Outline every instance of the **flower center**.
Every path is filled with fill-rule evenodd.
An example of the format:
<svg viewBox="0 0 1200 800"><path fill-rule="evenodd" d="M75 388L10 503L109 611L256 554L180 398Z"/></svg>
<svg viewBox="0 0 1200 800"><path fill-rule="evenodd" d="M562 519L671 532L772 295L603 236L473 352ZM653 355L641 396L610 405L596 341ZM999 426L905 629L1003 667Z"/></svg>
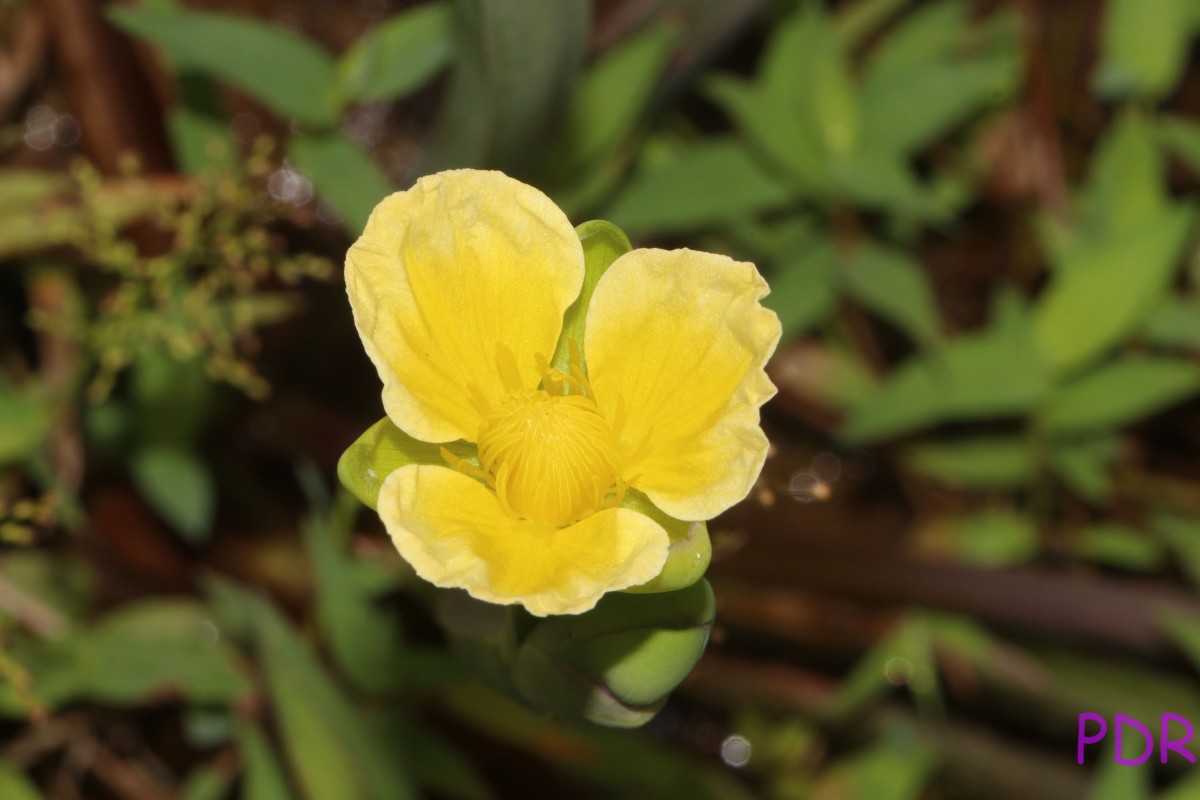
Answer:
<svg viewBox="0 0 1200 800"><path fill-rule="evenodd" d="M518 394L488 413L478 438L479 461L488 481L494 487L502 506L516 517L555 527L568 525L618 501L621 492L618 459L613 433L591 397L583 394L552 394L539 388Z"/></svg>

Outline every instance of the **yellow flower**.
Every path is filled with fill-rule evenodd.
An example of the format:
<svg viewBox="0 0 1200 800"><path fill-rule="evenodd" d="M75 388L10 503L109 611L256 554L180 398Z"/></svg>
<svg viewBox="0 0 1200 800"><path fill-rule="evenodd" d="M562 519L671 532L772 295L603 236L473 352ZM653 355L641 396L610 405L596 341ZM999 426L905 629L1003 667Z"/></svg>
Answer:
<svg viewBox="0 0 1200 800"><path fill-rule="evenodd" d="M761 470L768 443L759 426L759 407L775 392L763 369L780 336L779 320L759 303L768 288L753 265L691 250L632 250L614 261L593 286L582 340L559 344L565 314L586 284L582 242L563 213L541 192L497 172L458 170L431 175L380 203L347 258L346 280L356 326L382 380L384 409L395 426L421 442L442 443L442 463L409 463L388 475L380 490L377 508L400 554L427 580L497 604L519 603L536 616L580 613L592 608L604 593L640 585L658 576L668 555L669 536L659 523L627 506L626 493L636 488L665 513L681 520L708 520L745 496ZM550 366L555 352L570 353L569 365Z"/></svg>

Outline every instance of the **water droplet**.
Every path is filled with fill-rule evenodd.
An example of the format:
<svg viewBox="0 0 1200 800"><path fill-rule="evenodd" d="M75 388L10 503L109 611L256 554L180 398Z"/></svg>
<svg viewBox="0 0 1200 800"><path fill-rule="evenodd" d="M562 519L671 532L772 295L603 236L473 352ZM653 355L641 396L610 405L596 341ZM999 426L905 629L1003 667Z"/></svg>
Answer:
<svg viewBox="0 0 1200 800"><path fill-rule="evenodd" d="M750 761L752 750L750 742L743 736L735 734L729 736L722 741L720 748L720 755L723 761L728 765L735 768L740 768L746 765Z"/></svg>
<svg viewBox="0 0 1200 800"><path fill-rule="evenodd" d="M912 676L912 665L907 659L901 658L892 658L886 664L884 670L884 674L887 681L892 684L898 686L907 684L910 680Z"/></svg>

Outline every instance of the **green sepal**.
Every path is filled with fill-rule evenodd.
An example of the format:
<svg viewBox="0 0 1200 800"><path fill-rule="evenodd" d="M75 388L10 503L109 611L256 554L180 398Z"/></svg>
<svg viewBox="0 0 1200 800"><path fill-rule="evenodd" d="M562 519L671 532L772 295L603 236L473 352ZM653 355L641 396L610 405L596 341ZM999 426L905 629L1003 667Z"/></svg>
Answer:
<svg viewBox="0 0 1200 800"><path fill-rule="evenodd" d="M631 509L651 518L666 530L671 541L666 562L658 576L648 582L623 590L628 593L645 594L676 591L693 585L703 577L711 560L711 543L705 521L689 522L676 519L657 508L643 493L629 489L622 500L621 507Z"/></svg>
<svg viewBox="0 0 1200 800"><path fill-rule="evenodd" d="M632 246L626 234L615 224L602 220L592 220L577 226L576 232L580 239L584 254L585 274L580 294L565 313L563 327L552 360L552 366L562 372L568 372L570 357L570 341L576 341L586 372L586 357L583 346L586 318L591 299L597 284L610 265L622 255L631 251Z"/></svg>
<svg viewBox="0 0 1200 800"><path fill-rule="evenodd" d="M446 465L440 451L443 447L456 456L471 461L477 456L474 445L461 441L442 444L422 442L406 434L385 417L366 430L343 454L339 460L337 470L340 482L365 505L374 510L382 483L394 470L409 464Z"/></svg>
<svg viewBox="0 0 1200 800"><path fill-rule="evenodd" d="M662 707L671 691L686 677L703 653L715 614L715 599L707 581L700 581L683 590L649 595L609 594L592 610L581 615L552 617L537 622L518 648L512 671L513 680L522 698L536 709L568 720L583 721L614 727L634 727L644 724Z"/></svg>

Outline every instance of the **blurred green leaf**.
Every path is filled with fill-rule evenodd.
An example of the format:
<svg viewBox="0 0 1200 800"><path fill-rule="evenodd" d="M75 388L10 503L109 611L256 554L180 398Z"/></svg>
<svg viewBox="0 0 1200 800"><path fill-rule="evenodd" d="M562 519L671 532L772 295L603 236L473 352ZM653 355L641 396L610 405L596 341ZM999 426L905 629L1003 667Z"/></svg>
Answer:
<svg viewBox="0 0 1200 800"><path fill-rule="evenodd" d="M1163 98L1173 90L1179 79L1187 58L1190 43L1196 29L1192 0L1107 0L1102 39L1103 57L1094 79L1096 90L1105 97L1139 96L1154 100Z"/></svg>
<svg viewBox="0 0 1200 800"><path fill-rule="evenodd" d="M340 482L368 507L374 510L382 483L391 472L407 464L445 464L440 450L443 446L457 457L469 459L475 457L474 446L464 442L456 442L443 445L427 443L415 439L402 431L385 417L366 430L341 456L337 470Z"/></svg>
<svg viewBox="0 0 1200 800"><path fill-rule="evenodd" d="M336 74L333 60L315 44L285 29L239 16L210 12L144 8L115 7L108 11L109 18L126 32L153 42L165 50L178 68L228 80L283 116L319 128L330 128L337 121L338 107Z"/></svg>
<svg viewBox="0 0 1200 800"><path fill-rule="evenodd" d="M181 800L225 800L233 783L234 776L228 767L220 764L202 764L191 771L183 782L180 790Z"/></svg>
<svg viewBox="0 0 1200 800"><path fill-rule="evenodd" d="M1133 767L1116 763L1115 757L1102 759L1092 782L1087 800L1149 800L1151 796L1150 791L1151 775L1145 765ZM1140 738L1132 741L1125 740L1127 758L1135 758L1140 755L1139 750Z"/></svg>
<svg viewBox="0 0 1200 800"><path fill-rule="evenodd" d="M201 175L214 172L232 172L235 160L236 146L228 123L224 115L217 87L207 76L186 71L177 75L181 98L168 110L166 122L174 156L181 170L190 175Z"/></svg>
<svg viewBox="0 0 1200 800"><path fill-rule="evenodd" d="M819 344L807 342L793 349L782 359L775 379L780 386L786 385L796 393L813 397L821 404L831 406L836 409L847 409L863 404L877 388L878 383L870 367L859 353L852 348L835 343Z"/></svg>
<svg viewBox="0 0 1200 800"><path fill-rule="evenodd" d="M1156 800L1200 800L1200 775L1192 774L1181 778L1172 783L1167 789L1157 796Z"/></svg>
<svg viewBox="0 0 1200 800"><path fill-rule="evenodd" d="M1200 348L1200 300L1169 297L1158 309L1150 314L1141 333L1141 338L1147 343L1164 347L1174 347L1194 350Z"/></svg>
<svg viewBox="0 0 1200 800"><path fill-rule="evenodd" d="M720 137L712 137L702 142L678 148L671 160L635 174L606 209L606 215L622 227L636 234L682 233L785 207L792 200L791 191L763 168L740 143Z"/></svg>
<svg viewBox="0 0 1200 800"><path fill-rule="evenodd" d="M1159 513L1152 518L1152 525L1155 533L1165 541L1175 555L1177 563L1190 580L1194 586L1200 587L1200 519L1173 514Z"/></svg>
<svg viewBox="0 0 1200 800"><path fill-rule="evenodd" d="M978 31L973 31L967 5L953 0L929 4L904 17L898 26L889 30L866 61L862 82L861 102L865 140L863 148L906 157L914 154L986 107L1000 104L1012 94L1020 74L1019 27L1015 16L997 15Z"/></svg>
<svg viewBox="0 0 1200 800"><path fill-rule="evenodd" d="M74 642L74 675L84 696L106 703L136 704L179 695L194 703L227 704L247 694L250 686L229 645L221 639L221 633L208 610L198 603L182 600L148 600L125 606L110 614L91 630Z"/></svg>
<svg viewBox="0 0 1200 800"><path fill-rule="evenodd" d="M1098 659L1094 655L1059 649L1034 650L1038 664L1051 679L1051 695L1075 712L1087 711L1109 716L1119 712L1143 720L1158 719L1163 712L1177 713L1193 720L1200 711L1193 681L1139 661L1117 658Z"/></svg>
<svg viewBox="0 0 1200 800"><path fill-rule="evenodd" d="M216 491L212 474L207 464L190 450L181 447L152 445L141 449L131 458L130 465L133 478L141 494L172 528L191 543L198 544L207 540L211 533L216 505Z"/></svg>
<svg viewBox="0 0 1200 800"><path fill-rule="evenodd" d="M1040 545L1038 533L1032 518L1016 511L999 508L972 513L938 518L921 529L918 544L923 552L960 562L985 567L997 568L1026 563L1038 554Z"/></svg>
<svg viewBox="0 0 1200 800"><path fill-rule="evenodd" d="M475 766L452 742L428 726L410 726L402 744L410 755L415 780L437 796L460 800L490 800L496 796L480 775Z"/></svg>
<svg viewBox="0 0 1200 800"><path fill-rule="evenodd" d="M1188 167L1194 175L1200 175L1200 124L1183 117L1164 115L1156 118L1158 136L1162 144Z"/></svg>
<svg viewBox="0 0 1200 800"><path fill-rule="evenodd" d="M1159 624L1163 629L1176 643L1192 664L1194 670L1200 670L1200 620L1192 614L1176 608L1165 606L1160 611L1157 618ZM1176 713L1184 712L1170 709Z"/></svg>
<svg viewBox="0 0 1200 800"><path fill-rule="evenodd" d="M281 764L269 740L261 729L249 722L243 721L237 727L236 735L239 753L243 763L242 793L245 800L291 800L294 796L288 784Z"/></svg>
<svg viewBox="0 0 1200 800"><path fill-rule="evenodd" d="M350 797L366 800L400 800L415 796L405 768L395 752L390 752L369 734L349 700L332 681L283 617L264 601L256 600L251 605L258 642L258 654L286 754L305 796L311 800Z"/></svg>
<svg viewBox="0 0 1200 800"><path fill-rule="evenodd" d="M1106 498L1111 490L1111 465L1118 455L1119 441L1114 437L1107 434L1094 437L1078 439L1061 439L1054 442L1049 457L1050 464L1054 471L1070 488L1086 499L1096 502Z"/></svg>
<svg viewBox="0 0 1200 800"><path fill-rule="evenodd" d="M907 467L947 485L986 490L1011 489L1026 485L1034 474L1034 453L1030 442L1020 437L979 437L967 439L932 441L912 446L903 451L902 459Z"/></svg>
<svg viewBox="0 0 1200 800"><path fill-rule="evenodd" d="M835 159L843 158L856 150L860 135L857 100L850 78L841 40L832 19L815 4L805 4L776 30L765 53L759 75L763 91L787 113L797 115L804 140L817 152Z"/></svg>
<svg viewBox="0 0 1200 800"><path fill-rule="evenodd" d="M842 272L849 295L869 310L894 324L922 345L930 345L940 336L939 314L928 279L920 266L901 252L869 244L854 252Z"/></svg>
<svg viewBox="0 0 1200 800"><path fill-rule="evenodd" d="M564 173L590 172L628 137L645 111L678 35L672 28L653 26L616 46L585 72L570 98L563 130L551 159L556 170Z"/></svg>
<svg viewBox="0 0 1200 800"><path fill-rule="evenodd" d="M343 218L346 227L352 234L361 231L375 206L392 191L388 179L367 153L344 136L336 133L322 136L297 136L288 141L288 153L295 163L311 180L319 195Z"/></svg>
<svg viewBox="0 0 1200 800"><path fill-rule="evenodd" d="M1023 319L999 321L983 331L950 340L942 349L910 360L897 369L883 386L856 407L841 434L846 441L860 443L880 440L936 423L1022 414L1035 408L1046 391L1046 378Z"/></svg>
<svg viewBox="0 0 1200 800"><path fill-rule="evenodd" d="M1026 562L1036 555L1039 549L1039 539L1033 520L1026 515L1002 510L995 510L968 516L959 521L960 554L965 562L982 566L1003 567Z"/></svg>
<svg viewBox="0 0 1200 800"><path fill-rule="evenodd" d="M397 678L401 673L392 667L403 655L396 618L378 606L379 594L375 586L364 579L363 564L344 552L343 543L349 532L350 516L343 513L325 517L315 516L304 523L302 529L309 557L317 581L317 617L323 634L340 668L361 688L369 692L381 693L397 687Z"/></svg>
<svg viewBox="0 0 1200 800"><path fill-rule="evenodd" d="M858 661L851 672L841 683L828 705L828 713L835 718L843 719L862 710L888 693L897 685L905 684L921 706L939 706L937 665L933 648L932 631L925 616L919 612L909 612L889 635L869 649Z"/></svg>
<svg viewBox="0 0 1200 800"><path fill-rule="evenodd" d="M905 731L862 753L840 760L820 779L812 794L813 800L918 800L923 797L926 785L932 776L937 763L935 752L923 744L913 731Z"/></svg>
<svg viewBox="0 0 1200 800"><path fill-rule="evenodd" d="M1105 131L1093 155L1087 183L1081 200L1085 235L1089 233L1118 237L1137 230L1164 214L1168 203L1161 153L1150 123L1144 114L1130 110L1122 113Z"/></svg>
<svg viewBox="0 0 1200 800"><path fill-rule="evenodd" d="M23 460L32 455L47 433L50 422L49 409L40 394L32 391L20 391L0 384L0 465Z"/></svg>
<svg viewBox="0 0 1200 800"><path fill-rule="evenodd" d="M1115 522L1103 522L1088 526L1076 532L1072 541L1072 551L1081 558L1101 564L1138 572L1153 571L1162 565L1165 554L1161 543L1149 535Z"/></svg>
<svg viewBox="0 0 1200 800"><path fill-rule="evenodd" d="M344 99L356 102L371 102L397 99L417 89L448 63L453 53L453 36L451 10L445 2L434 2L412 8L397 14L368 29L341 58L338 64L339 90Z"/></svg>
<svg viewBox="0 0 1200 800"><path fill-rule="evenodd" d="M1116 238L1099 240L1072 248L1070 262L1056 272L1049 287L1041 294L1033 314L1033 326L1039 348L1049 364L1062 371L1074 369L1097 357L1132 333L1160 301L1174 273L1195 217L1192 208L1178 205L1165 208L1151 219Z"/></svg>
<svg viewBox="0 0 1200 800"><path fill-rule="evenodd" d="M200 434L211 413L214 396L214 385L200 359L178 360L164 350L146 347L136 354L131 372L131 398L137 420L138 436L142 442L153 445L184 448L192 446Z"/></svg>
<svg viewBox="0 0 1200 800"><path fill-rule="evenodd" d="M528 170L567 104L584 53L589 20L589 3L581 0L453 0L458 38L455 48L456 60L438 126L423 171L430 172L456 167L493 166L517 175Z"/></svg>
<svg viewBox="0 0 1200 800"><path fill-rule="evenodd" d="M834 243L826 241L812 246L806 246L794 253L781 258L770 283L770 293L763 301L765 306L776 312L781 322L784 341L800 335L820 323L835 310L838 298L837 252Z"/></svg>
<svg viewBox="0 0 1200 800"><path fill-rule="evenodd" d="M1052 432L1073 434L1122 427L1159 412L1188 398L1200 391L1200 367L1190 361L1163 357L1131 355L1113 361L1055 388L1040 413L1041 422Z"/></svg>
<svg viewBox="0 0 1200 800"><path fill-rule="evenodd" d="M0 760L0 796L7 800L42 800L43 796L32 781L23 772L4 760Z"/></svg>
<svg viewBox="0 0 1200 800"><path fill-rule="evenodd" d="M792 104L775 98L759 86L740 79L722 75L710 78L706 85L707 94L728 114L749 144L762 158L764 162L774 168L800 192L818 194L828 193L829 183L824 163L820 154L809 140Z"/></svg>

